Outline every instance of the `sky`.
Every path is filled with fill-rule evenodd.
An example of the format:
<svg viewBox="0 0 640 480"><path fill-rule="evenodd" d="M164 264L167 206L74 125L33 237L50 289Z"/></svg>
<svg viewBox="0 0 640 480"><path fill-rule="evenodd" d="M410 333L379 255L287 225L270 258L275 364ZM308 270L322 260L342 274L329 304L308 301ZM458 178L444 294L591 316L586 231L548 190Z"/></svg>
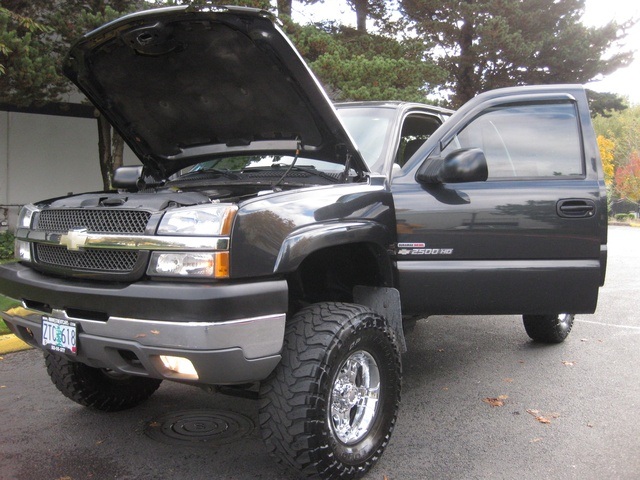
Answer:
<svg viewBox="0 0 640 480"><path fill-rule="evenodd" d="M622 49L636 51L634 62L630 66L619 70L599 81L586 84L587 88L600 92L611 92L627 98L633 105L640 105L640 21L630 31ZM640 19L640 0L586 0L585 11L582 22L591 26L601 26L612 20L616 20L620 23L631 18ZM339 6L331 6L334 0L328 0L323 3L307 6L299 2L293 2L294 19L302 24L314 21L342 19L342 23L355 25L355 14L346 6L345 2L339 2Z"/></svg>
<svg viewBox="0 0 640 480"><path fill-rule="evenodd" d="M626 40L626 49L635 51L635 58L633 63L624 69L620 69L598 82L591 82L587 87L600 92L611 92L628 98L632 104L640 105L640 21L630 31ZM615 19L620 22L631 18L640 19L640 3L636 0L587 0L583 22L588 25L599 26Z"/></svg>

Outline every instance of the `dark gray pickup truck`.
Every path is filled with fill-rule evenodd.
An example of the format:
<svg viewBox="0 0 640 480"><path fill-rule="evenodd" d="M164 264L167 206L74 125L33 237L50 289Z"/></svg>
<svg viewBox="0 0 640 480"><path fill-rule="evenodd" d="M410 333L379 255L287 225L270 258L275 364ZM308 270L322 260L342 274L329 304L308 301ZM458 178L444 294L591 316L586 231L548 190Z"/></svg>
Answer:
<svg viewBox="0 0 640 480"><path fill-rule="evenodd" d="M399 407L404 329L417 319L436 314L522 314L527 334L536 342L562 342L569 333L576 313L593 313L606 268L607 218L603 172L582 86L544 86L503 89L480 95L456 112L407 102L333 104L271 16L263 11L229 7L174 7L126 16L87 35L74 44L66 63L66 74L111 121L144 166L118 169L113 182L119 191L78 194L24 206L16 233L16 263L0 267L0 292L21 301L23 306L1 315L18 337L44 351L48 372L59 391L84 406L110 411L131 407L147 399L164 379L256 396L260 426L266 446L278 461L312 477L350 478L364 474L376 462L389 441Z"/></svg>

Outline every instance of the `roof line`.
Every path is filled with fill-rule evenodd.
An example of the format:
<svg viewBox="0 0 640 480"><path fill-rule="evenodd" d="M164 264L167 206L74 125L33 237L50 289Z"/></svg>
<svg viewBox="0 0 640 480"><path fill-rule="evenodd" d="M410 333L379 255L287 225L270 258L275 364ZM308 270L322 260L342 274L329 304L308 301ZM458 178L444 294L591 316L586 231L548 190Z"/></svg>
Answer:
<svg viewBox="0 0 640 480"><path fill-rule="evenodd" d="M0 102L0 111L34 114L60 116L82 118L96 118L96 111L93 106L81 104L65 102L57 102L45 103L40 105L20 106L9 103Z"/></svg>

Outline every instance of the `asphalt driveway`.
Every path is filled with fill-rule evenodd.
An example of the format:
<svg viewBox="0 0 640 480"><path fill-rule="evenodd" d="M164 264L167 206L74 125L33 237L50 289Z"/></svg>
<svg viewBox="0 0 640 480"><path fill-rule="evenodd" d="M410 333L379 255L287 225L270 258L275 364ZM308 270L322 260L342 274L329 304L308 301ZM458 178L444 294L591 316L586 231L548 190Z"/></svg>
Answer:
<svg viewBox="0 0 640 480"><path fill-rule="evenodd" d="M414 479L640 479L640 229L611 226L607 285L602 289L597 313L579 316L566 343L545 347L529 342L519 317L433 317L420 321L408 341L409 352L404 356L403 400L397 427L383 458L366 479ZM193 387L165 382L151 400L132 410L111 414L90 411L62 397L48 379L40 352L32 350L4 355L0 363L0 478L21 480L44 479L294 479L270 460L263 447L257 429L256 405L253 400L209 394Z"/></svg>

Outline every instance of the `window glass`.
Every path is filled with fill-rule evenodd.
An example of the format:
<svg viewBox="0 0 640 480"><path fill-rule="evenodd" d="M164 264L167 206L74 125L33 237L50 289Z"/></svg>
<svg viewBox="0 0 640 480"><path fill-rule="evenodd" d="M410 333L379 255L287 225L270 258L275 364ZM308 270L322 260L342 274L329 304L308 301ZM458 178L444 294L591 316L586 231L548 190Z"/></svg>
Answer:
<svg viewBox="0 0 640 480"><path fill-rule="evenodd" d="M396 164L403 166L412 155L416 152L441 124L441 121L435 116L420 114L410 114L404 120L399 144L395 159Z"/></svg>
<svg viewBox="0 0 640 480"><path fill-rule="evenodd" d="M373 172L379 172L383 171L385 158L384 154L386 150L390 135L390 132L395 114L395 110L387 108L381 108L365 107L361 108L353 107L338 108L338 114L356 144L369 168Z"/></svg>
<svg viewBox="0 0 640 480"><path fill-rule="evenodd" d="M482 148L487 160L489 179L520 177L556 177L579 176L584 174L578 121L575 106L570 103L557 103L555 104L528 104L490 109L467 125L446 147L442 153L442 157L459 148Z"/></svg>
<svg viewBox="0 0 640 480"><path fill-rule="evenodd" d="M285 166L291 165L295 157L284 155L244 155L242 156L236 156L224 157L199 163L194 166L185 169L183 173L189 173L209 170L242 171L254 168ZM342 165L316 159L310 159L298 157L295 164L300 167L311 167L323 171L342 171L346 168Z"/></svg>

